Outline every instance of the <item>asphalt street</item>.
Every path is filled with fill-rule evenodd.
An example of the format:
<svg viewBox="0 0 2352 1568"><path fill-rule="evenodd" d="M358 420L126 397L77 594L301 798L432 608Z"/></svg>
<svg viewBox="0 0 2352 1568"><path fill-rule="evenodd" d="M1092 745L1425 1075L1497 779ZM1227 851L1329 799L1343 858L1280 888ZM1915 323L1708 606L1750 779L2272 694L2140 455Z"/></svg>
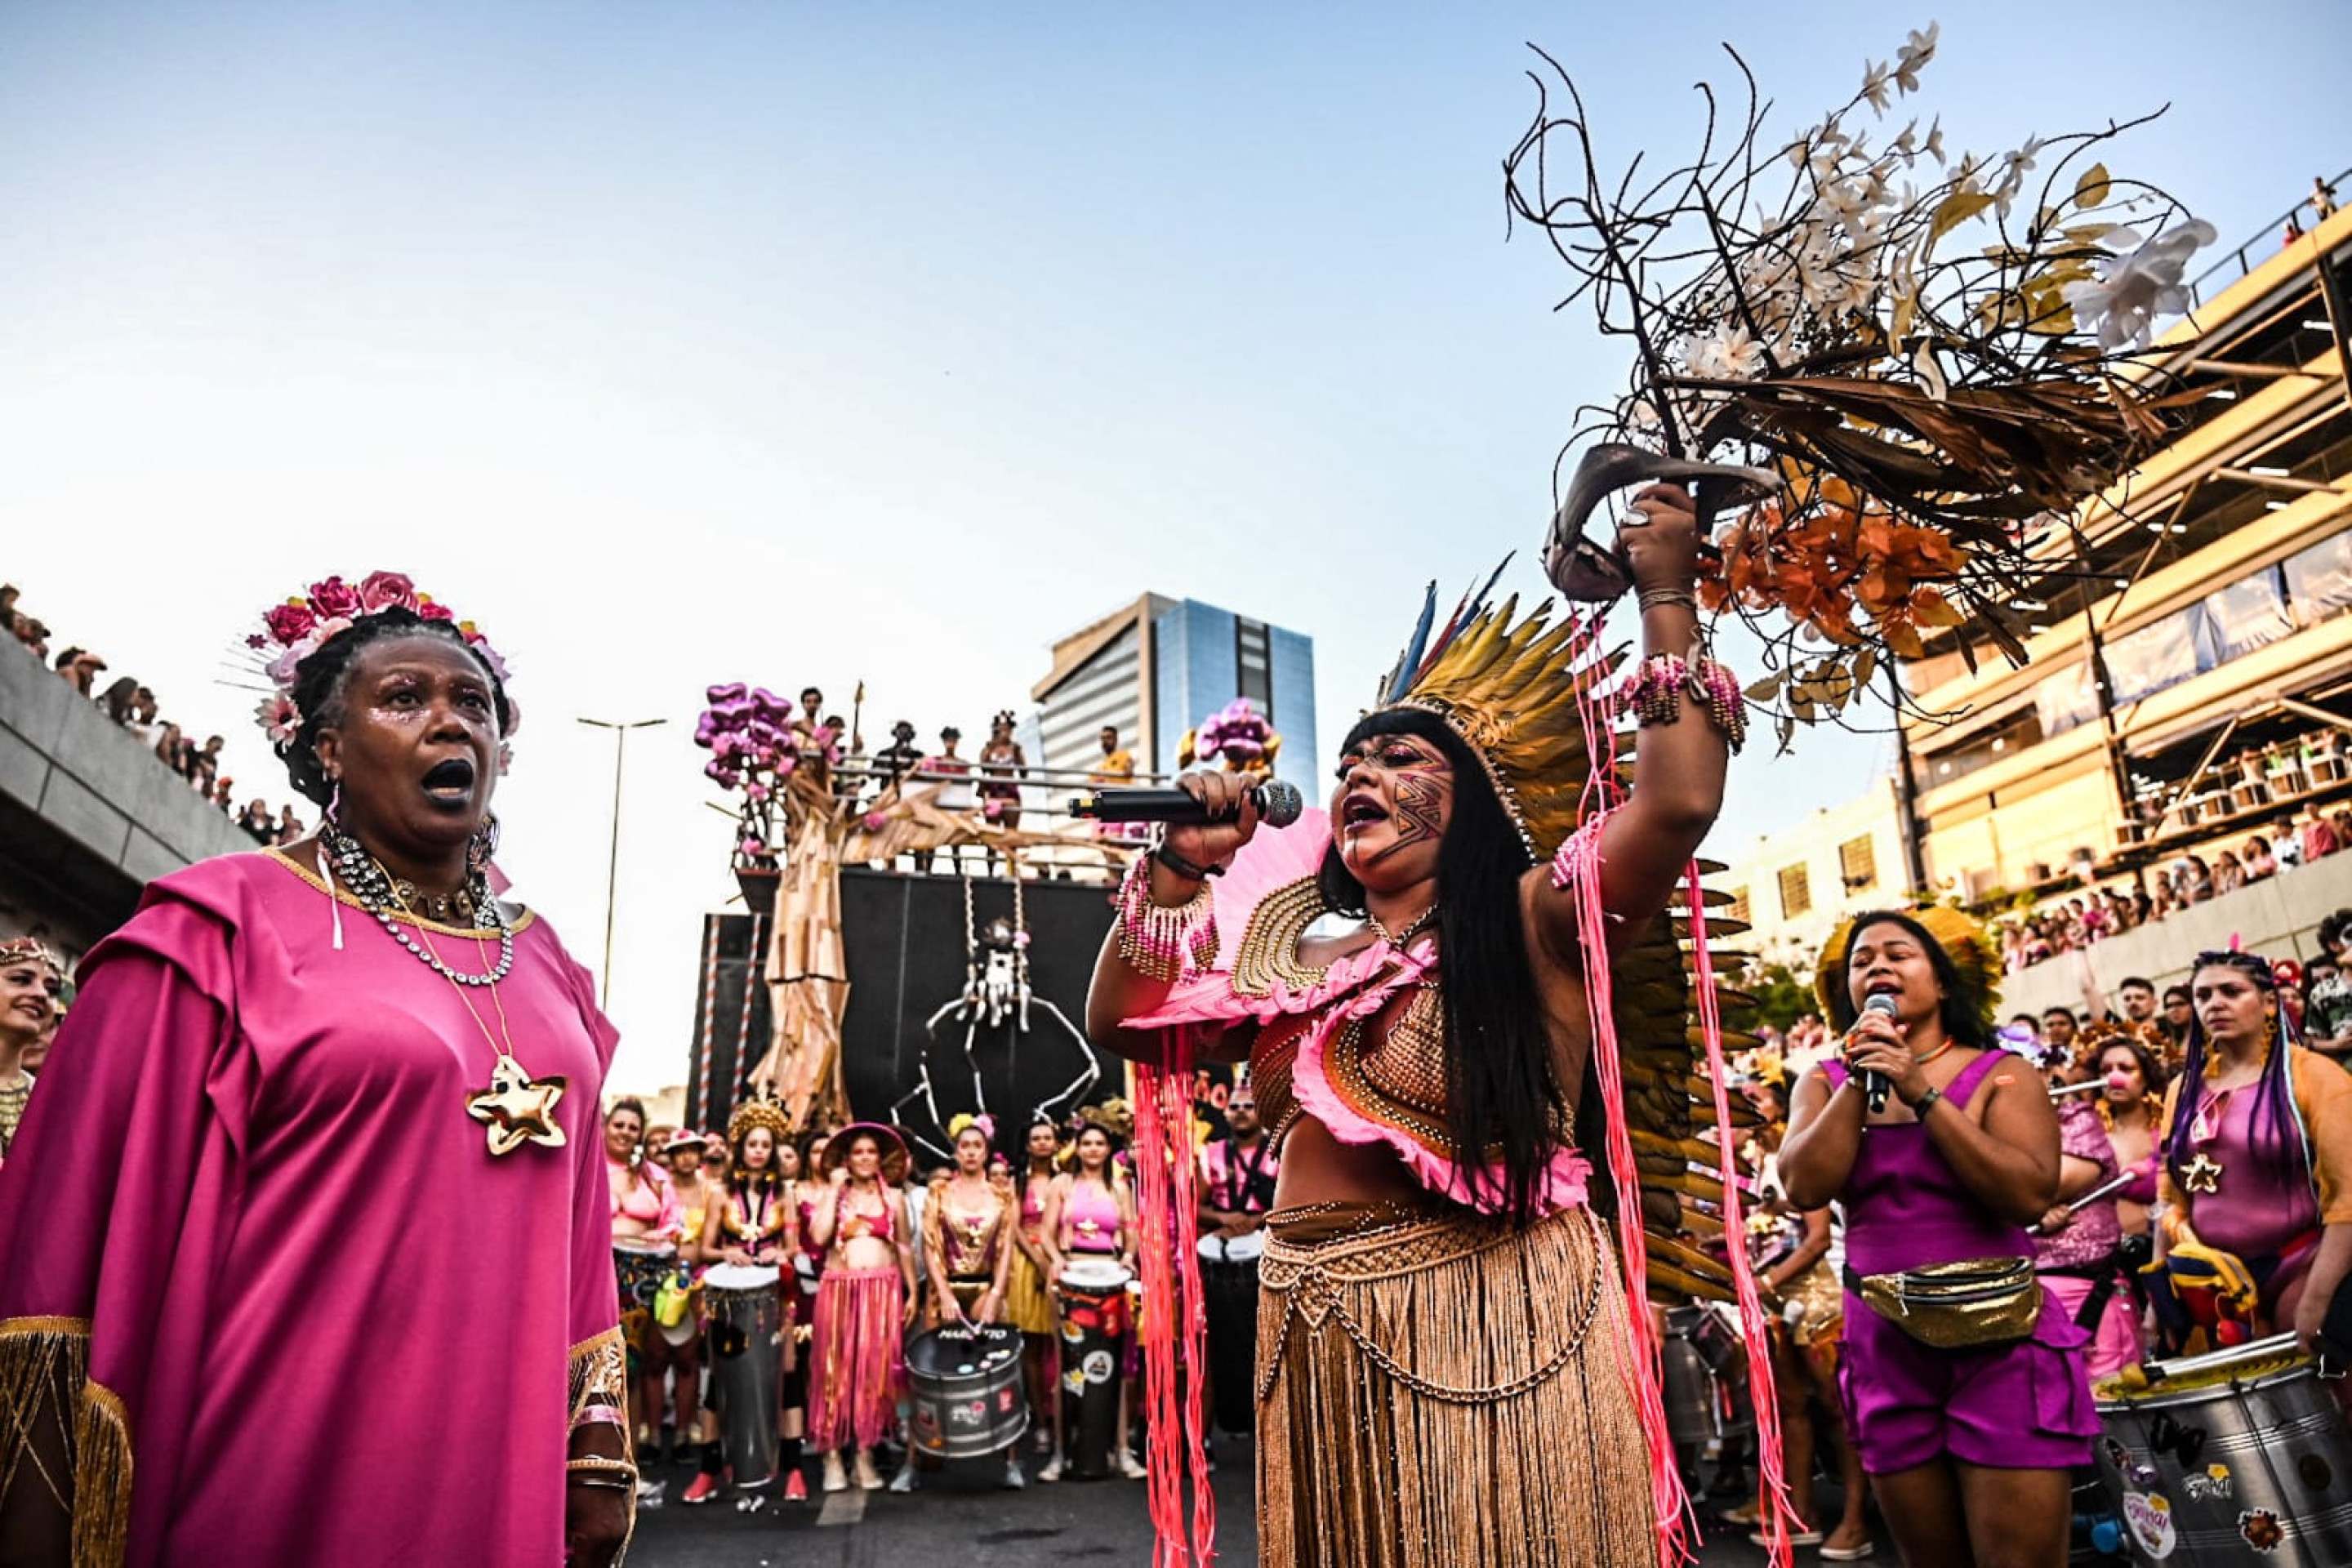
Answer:
<svg viewBox="0 0 2352 1568"><path fill-rule="evenodd" d="M992 1568L1068 1563L1148 1568L1152 1535L1141 1482L1118 1479L1004 1489L994 1462L971 1462L924 1478L924 1489L912 1495L849 1491L745 1515L726 1500L689 1509L673 1502L642 1511L629 1568ZM1255 1568L1248 1445L1222 1438L1214 1489L1218 1513L1217 1560L1222 1568ZM1709 1568L1738 1568L1765 1562L1762 1553L1734 1535L1711 1541L1701 1560ZM690 1471L678 1466L671 1496L683 1489Z"/></svg>

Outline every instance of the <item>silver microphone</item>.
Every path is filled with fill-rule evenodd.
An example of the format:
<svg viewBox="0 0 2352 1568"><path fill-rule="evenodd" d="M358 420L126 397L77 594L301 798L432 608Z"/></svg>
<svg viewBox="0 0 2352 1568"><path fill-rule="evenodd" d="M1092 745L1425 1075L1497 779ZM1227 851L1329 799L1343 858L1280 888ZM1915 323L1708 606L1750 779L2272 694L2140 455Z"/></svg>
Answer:
<svg viewBox="0 0 2352 1568"><path fill-rule="evenodd" d="M1884 1074L1874 1070L1865 1070L1863 1074L1863 1087L1870 1111L1874 1114L1883 1112L1892 1094L1893 1083ZM1871 994L1864 1002L1863 1012L1882 1014L1893 1019L1898 1013L1898 1005L1894 994L1883 992Z"/></svg>

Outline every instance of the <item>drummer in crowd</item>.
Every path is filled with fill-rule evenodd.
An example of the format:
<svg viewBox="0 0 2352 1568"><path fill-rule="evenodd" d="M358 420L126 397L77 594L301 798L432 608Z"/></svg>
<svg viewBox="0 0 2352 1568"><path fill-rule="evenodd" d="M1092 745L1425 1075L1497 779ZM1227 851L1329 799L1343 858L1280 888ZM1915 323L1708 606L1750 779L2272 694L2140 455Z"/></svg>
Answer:
<svg viewBox="0 0 2352 1568"><path fill-rule="evenodd" d="M1825 1562L1860 1561L1875 1553L1866 1521L1868 1480L1844 1423L1837 1388L1836 1367L1844 1302L1838 1271L1843 1254L1832 1209L1797 1210L1778 1188L1776 1155L1786 1131L1788 1078L1777 1058L1761 1068L1747 1090L1764 1121L1745 1152L1759 1175L1768 1218L1778 1222L1759 1263L1759 1280L1772 1317L1773 1373L1790 1503L1805 1528L1790 1537L1792 1546L1818 1546ZM1836 1525L1824 1536L1814 1507L1817 1435L1832 1440L1839 1468L1843 1509ZM1750 1505L1732 1521L1755 1526L1760 1510ZM1768 1535L1756 1528L1748 1539L1769 1546ZM1765 1171L1775 1171L1774 1180L1760 1180Z"/></svg>
<svg viewBox="0 0 2352 1568"><path fill-rule="evenodd" d="M1013 1186L1018 1220L1007 1289L1007 1321L1023 1331L1024 1372L1029 1399L1036 1426L1035 1448L1043 1455L1060 1451L1063 1425L1061 1400L1055 1395L1057 1346L1054 1300L1047 1284L1053 1271L1044 1230L1049 1192L1054 1184L1060 1143L1058 1129L1049 1118L1034 1116L1024 1133L1023 1163Z"/></svg>
<svg viewBox="0 0 2352 1568"><path fill-rule="evenodd" d="M699 1132L670 1130L656 1146L650 1134L645 1145L646 1159L660 1153L678 1214L677 1253L665 1272L665 1290L656 1290L654 1321L644 1338L642 1403L665 1432L673 1458L678 1445L708 1440L709 1434L697 1435L698 1418L709 1419L700 1408L701 1339L699 1275L699 1243L706 1219L709 1191L699 1171L703 1142ZM665 1402L665 1379L673 1381ZM670 1419L661 1420L667 1404Z"/></svg>
<svg viewBox="0 0 2352 1568"><path fill-rule="evenodd" d="M787 1122L774 1101L753 1098L738 1106L730 1120L730 1172L723 1190L708 1205L698 1255L707 1266L732 1269L778 1269L793 1248L797 1234L791 1180L778 1157ZM770 1367L781 1373L781 1358L768 1358L747 1346L725 1342L724 1326L714 1322L711 1396L719 1416L720 1438L704 1442L698 1472L680 1500L692 1506L710 1501L725 1488L739 1487L748 1495L768 1483L773 1446L729 1412L742 1409L780 1410L781 1385L765 1375ZM706 1276L706 1305L717 1282Z"/></svg>
<svg viewBox="0 0 2352 1568"><path fill-rule="evenodd" d="M1076 1134L1074 1168L1055 1178L1048 1194L1045 1224L1050 1273L1059 1298L1062 1272L1074 1258L1116 1261L1131 1280L1135 1270L1137 1229L1132 1191L1116 1176L1111 1160L1116 1148L1111 1130L1099 1121L1087 1121ZM1121 1390L1115 1460L1122 1475L1139 1479L1147 1474L1129 1447L1131 1404ZM1129 1336L1125 1294L1119 1295L1108 1329L1118 1344L1115 1358L1123 1367ZM1068 1454L1059 1447L1037 1478L1047 1482L1059 1480Z"/></svg>
<svg viewBox="0 0 2352 1568"><path fill-rule="evenodd" d="M2045 1054L2060 1129L2060 1173L2056 1195L2034 1226L2034 1270L2046 1292L2092 1340L2084 1352L2085 1370L2095 1382L2137 1363L2141 1354L2134 1300L2119 1277L2121 1238L2116 1185L2123 1173L2097 1107L2085 1090L2099 1040L2116 1032L2113 1026L2095 1024L2083 1030L2077 1052L2059 1058Z"/></svg>
<svg viewBox="0 0 2352 1568"><path fill-rule="evenodd" d="M2092 1066L2103 1087L2094 1104L2119 1171L2132 1179L2116 1195L2116 1219L2124 1237L2146 1237L2149 1233L2151 1206L2158 1196L2158 1140L2166 1080L2162 1066L2145 1044L2126 1037L2106 1037L2097 1042Z"/></svg>
<svg viewBox="0 0 2352 1568"><path fill-rule="evenodd" d="M993 1123L987 1116L958 1115L951 1123L955 1165L951 1174L933 1185L921 1223L921 1248L930 1289L922 1320L925 1331L971 1328L1003 1322L1017 1219L1008 1194L990 1180L988 1166ZM1026 1485L1016 1448L1006 1449L1004 1485L1016 1489ZM892 1490L913 1490L917 1468L911 1462L892 1481Z"/></svg>
<svg viewBox="0 0 2352 1568"><path fill-rule="evenodd" d="M818 1295L812 1343L809 1440L824 1455L824 1489L830 1493L846 1489L842 1450L853 1449L855 1480L861 1489L878 1490L886 1484L874 1464L873 1447L893 1432L905 1389L903 1337L918 1301L911 1222L901 1186L910 1163L907 1144L894 1130L877 1123L855 1123L834 1135L823 1154L829 1192L812 1215L812 1240L827 1249Z"/></svg>
<svg viewBox="0 0 2352 1568"><path fill-rule="evenodd" d="M1232 1086L1225 1107L1226 1134L1205 1143L1201 1151L1199 1230L1208 1306L1206 1330L1209 1369L1203 1390L1203 1406L1229 1431L1248 1432L1254 1429L1256 1290L1264 1215L1273 1208L1280 1159L1258 1118L1254 1089L1244 1073Z"/></svg>
<svg viewBox="0 0 2352 1568"><path fill-rule="evenodd" d="M658 1291L676 1268L677 1246L682 1235L682 1214L666 1172L642 1159L646 1113L641 1100L623 1096L607 1110L604 1125L615 1268L620 1297L621 1322L634 1372L635 1447L641 1451L658 1452L658 1425L662 1406L660 1377L653 1372L654 1308Z"/></svg>
<svg viewBox="0 0 2352 1568"><path fill-rule="evenodd" d="M2232 952L2200 954L2190 981L2195 1009L2183 1071L2166 1095L2158 1254L2178 1277L2183 1262L2203 1268L2199 1251L2227 1253L2242 1265L2256 1289L2252 1321L2213 1335L2224 1342L2292 1330L2309 1352L2352 1260L2352 1077L2297 1043L2281 1007L2273 968L2256 954ZM2176 1336L2187 1327L2176 1312L2169 1322Z"/></svg>
<svg viewBox="0 0 2352 1568"><path fill-rule="evenodd" d="M2057 1116L2041 1077L1993 1045L2000 957L1979 923L1941 906L1910 914L1882 910L1854 917L1825 942L1815 983L1828 1016L1844 1032L1843 1056L1808 1072L1798 1087L1778 1167L1790 1201L1808 1210L1839 1201L1848 1219L1841 1375L1847 1423L1904 1560L1911 1568L2042 1567L2064 1561L2071 1510L2071 1469L2089 1462L2098 1425L2080 1351L2087 1339L2032 1276L2028 1226L2049 1210L2060 1185ZM1965 1309L1936 1302L1955 1272L1976 1283ZM1892 1089L1884 1110L1872 1110L1865 1086L1874 1074ZM1865 1000L1889 996L1894 1013L1864 1011Z"/></svg>

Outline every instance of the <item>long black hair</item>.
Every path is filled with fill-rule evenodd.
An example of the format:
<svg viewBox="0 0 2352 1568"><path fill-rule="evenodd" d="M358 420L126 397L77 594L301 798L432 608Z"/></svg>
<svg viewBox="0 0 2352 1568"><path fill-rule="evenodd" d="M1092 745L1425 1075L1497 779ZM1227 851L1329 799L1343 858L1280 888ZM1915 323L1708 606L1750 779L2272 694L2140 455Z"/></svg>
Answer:
<svg viewBox="0 0 2352 1568"><path fill-rule="evenodd" d="M292 700L301 719L295 735L278 748L294 789L318 805L327 806L334 796L334 784L315 752L320 731L341 722L346 685L359 654L371 644L392 638L418 635L441 637L466 650L480 667L490 686L501 735L512 730L512 709L496 669L469 644L454 622L425 617L412 610L397 605L357 616L349 627L313 651L296 667Z"/></svg>
<svg viewBox="0 0 2352 1568"><path fill-rule="evenodd" d="M1849 926L1840 984L1827 988L1832 1021L1840 1030L1852 1027L1857 1014L1852 999L1850 981L1853 951L1863 931L1873 925L1894 924L1919 943L1927 955L1941 993L1937 1015L1946 1037L1964 1046L1982 1049L1992 1048L1996 1043L1985 1025L1983 1011L1973 983L1964 976L1945 946L1915 917L1900 911L1882 909L1855 916Z"/></svg>
<svg viewBox="0 0 2352 1568"><path fill-rule="evenodd" d="M1482 1179L1473 1194L1522 1225L1534 1217L1543 1173L1559 1143L1556 1129L1567 1104L1528 952L1519 882L1532 866L1527 849L1476 756L1436 714L1402 707L1366 715L1348 732L1342 753L1375 735L1408 735L1431 742L1446 757L1453 773L1453 812L1439 849L1437 930L1446 1042L1447 1131L1455 1164L1468 1181L1484 1171L1491 1152L1499 1154L1501 1191L1492 1191ZM1336 844L1324 855L1318 883L1326 904L1342 914L1366 915L1365 890L1342 862ZM1595 1134L1602 1109L1590 1059L1579 1100L1576 1138L1598 1170L1605 1171L1605 1141ZM1605 1176L1591 1184L1596 1200L1614 1191Z"/></svg>
<svg viewBox="0 0 2352 1568"><path fill-rule="evenodd" d="M2226 968L2240 975L2273 1002L2274 1030L2255 1089L2256 1097L2249 1139L2262 1154L2274 1163L2284 1163L2290 1155L2289 1128L2294 1128L2296 1146L2303 1147L2303 1134L2292 1096L2290 1048L2295 1042L2292 1019L2278 1000L2278 981L2269 963L2258 955L2238 952L2207 952L2198 956L2190 976L2210 968ZM2171 1128L2165 1148L2165 1163L2178 1183L2197 1152L2190 1131L2203 1090L2208 1039L2200 1014L2192 1011Z"/></svg>

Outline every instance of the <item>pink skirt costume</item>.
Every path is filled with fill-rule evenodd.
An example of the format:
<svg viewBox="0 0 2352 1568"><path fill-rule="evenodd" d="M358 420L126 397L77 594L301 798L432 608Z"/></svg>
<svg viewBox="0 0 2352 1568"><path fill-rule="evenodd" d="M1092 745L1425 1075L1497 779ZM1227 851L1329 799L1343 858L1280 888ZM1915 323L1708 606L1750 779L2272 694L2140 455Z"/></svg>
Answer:
<svg viewBox="0 0 2352 1568"><path fill-rule="evenodd" d="M881 1268L857 1268L827 1265L819 1284L814 1311L811 1378L815 1392L808 1420L808 1441L818 1452L831 1452L846 1446L868 1448L895 1430L898 1405L905 1392L903 1345L905 1283L896 1261ZM889 1240L893 1223L887 1204L880 1215L842 1215L836 1243L862 1235Z"/></svg>
<svg viewBox="0 0 2352 1568"><path fill-rule="evenodd" d="M2074 1322L2094 1336L2086 1352L2087 1374L2094 1383L2137 1363L2141 1353L2135 1298L2117 1278L2117 1252L2123 1239L2114 1195L2085 1205L2058 1232L2034 1237L2035 1268L2044 1287ZM2063 1154L2094 1163L2099 1169L2094 1190L2122 1173L2097 1110L2078 1097L2059 1102ZM2095 1322L2082 1321L2088 1302L2105 1287Z"/></svg>
<svg viewBox="0 0 2352 1568"><path fill-rule="evenodd" d="M1923 1344L1866 1305L1852 1289L1852 1278L1975 1258L2032 1256L2032 1237L1991 1215L1962 1186L1921 1125L1869 1126L1841 1198L1847 1213L1846 1263L1849 1279L1838 1380L1847 1423L1864 1470L1874 1475L1903 1471L1944 1457L1989 1468L2065 1468L2090 1462L2099 1427L2081 1352L2090 1338L2045 1290L2040 1320L2028 1340L1979 1350L1942 1351ZM1963 1069L1944 1094L1957 1110L2007 1054L1990 1050ZM1822 1068L1833 1090L1845 1081L1844 1064L1832 1060Z"/></svg>

